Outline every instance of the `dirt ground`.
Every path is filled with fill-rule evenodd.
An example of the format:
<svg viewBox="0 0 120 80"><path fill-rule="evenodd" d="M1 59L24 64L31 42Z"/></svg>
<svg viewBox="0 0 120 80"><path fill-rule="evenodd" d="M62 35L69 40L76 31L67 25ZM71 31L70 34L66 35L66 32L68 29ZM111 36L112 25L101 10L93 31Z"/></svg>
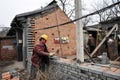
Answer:
<svg viewBox="0 0 120 80"><path fill-rule="evenodd" d="M19 68L20 69L24 69L23 64L23 62L19 62L15 60L11 61L0 61L0 72L4 72L9 70L12 69Z"/></svg>
<svg viewBox="0 0 120 80"><path fill-rule="evenodd" d="M9 72L14 71L12 72L16 71L16 74L15 75L20 77L21 78L23 79L21 80L28 80L27 77L28 79L29 75L27 71L27 70L24 69L23 62L19 62L15 60L11 61L0 61L0 80L1 80L2 73Z"/></svg>

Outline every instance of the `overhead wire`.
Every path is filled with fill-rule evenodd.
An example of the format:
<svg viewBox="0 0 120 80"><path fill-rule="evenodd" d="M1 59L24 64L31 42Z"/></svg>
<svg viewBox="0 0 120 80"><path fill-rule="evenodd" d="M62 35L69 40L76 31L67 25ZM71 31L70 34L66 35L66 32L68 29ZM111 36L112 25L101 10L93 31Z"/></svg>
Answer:
<svg viewBox="0 0 120 80"><path fill-rule="evenodd" d="M41 28L33 29L33 31L39 30L43 30L57 27L61 26L75 22L79 20L87 17L93 15L106 11L108 9L120 4L120 0L119 2L117 2L113 4L108 6L96 11L89 14L83 16L79 18L66 22L62 23L63 24L58 24L56 25L43 28Z"/></svg>

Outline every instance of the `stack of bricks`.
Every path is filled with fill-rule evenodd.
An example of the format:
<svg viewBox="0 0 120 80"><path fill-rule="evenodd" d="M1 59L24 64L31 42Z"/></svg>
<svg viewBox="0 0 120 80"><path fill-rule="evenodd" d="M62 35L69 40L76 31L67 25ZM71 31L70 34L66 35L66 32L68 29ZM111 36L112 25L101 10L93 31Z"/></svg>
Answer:
<svg viewBox="0 0 120 80"><path fill-rule="evenodd" d="M6 73L2 73L2 80L11 80L11 76L10 72L4 72Z"/></svg>
<svg viewBox="0 0 120 80"><path fill-rule="evenodd" d="M2 74L2 80L20 80L19 77L13 77L12 79L12 76L10 72L5 72L3 73Z"/></svg>
<svg viewBox="0 0 120 80"><path fill-rule="evenodd" d="M10 80L20 80L19 77L15 77Z"/></svg>

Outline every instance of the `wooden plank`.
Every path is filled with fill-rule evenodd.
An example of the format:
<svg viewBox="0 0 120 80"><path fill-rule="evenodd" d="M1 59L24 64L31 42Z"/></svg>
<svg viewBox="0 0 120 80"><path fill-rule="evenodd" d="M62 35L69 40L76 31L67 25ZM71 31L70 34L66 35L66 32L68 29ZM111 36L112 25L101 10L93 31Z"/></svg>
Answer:
<svg viewBox="0 0 120 80"><path fill-rule="evenodd" d="M91 54L90 56L92 57L101 46L105 41L107 37L111 36L110 35L114 30L115 29L118 27L118 24L115 24L113 27L103 39L99 44L94 50Z"/></svg>
<svg viewBox="0 0 120 80"><path fill-rule="evenodd" d="M118 61L120 59L120 55L119 57L116 57L118 58L113 61Z"/></svg>

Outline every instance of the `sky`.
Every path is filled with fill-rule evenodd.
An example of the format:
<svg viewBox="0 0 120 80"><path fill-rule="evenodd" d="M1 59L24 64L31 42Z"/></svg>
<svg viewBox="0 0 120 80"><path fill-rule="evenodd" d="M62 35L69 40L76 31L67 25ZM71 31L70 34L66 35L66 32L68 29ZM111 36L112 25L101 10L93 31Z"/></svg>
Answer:
<svg viewBox="0 0 120 80"><path fill-rule="evenodd" d="M42 5L43 7L50 3L52 0L0 0L0 27L3 27L1 26L6 27L10 27L10 24L15 16L18 14L19 14L35 10L41 8ZM94 2L98 0L85 0L84 1L84 5L89 7L93 1L95 1ZM90 4L85 4L85 3L89 3Z"/></svg>

